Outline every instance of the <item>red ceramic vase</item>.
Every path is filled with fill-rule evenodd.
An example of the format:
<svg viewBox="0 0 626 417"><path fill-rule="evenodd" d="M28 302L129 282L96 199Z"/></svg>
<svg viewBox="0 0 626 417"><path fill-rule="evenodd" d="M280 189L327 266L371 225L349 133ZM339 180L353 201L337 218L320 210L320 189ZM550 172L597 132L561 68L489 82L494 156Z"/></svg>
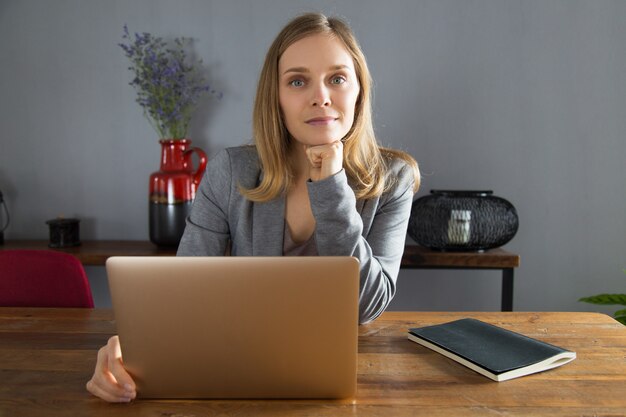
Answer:
<svg viewBox="0 0 626 417"><path fill-rule="evenodd" d="M169 247L178 246L185 227L185 220L189 213L197 189L205 169L207 161L205 152L198 147L191 148L191 140L185 139L177 140L167 139L160 140L161 148L161 158L160 171L150 174L149 217L150 240L156 245ZM199 158L199 167L194 171L192 157L195 152Z"/></svg>

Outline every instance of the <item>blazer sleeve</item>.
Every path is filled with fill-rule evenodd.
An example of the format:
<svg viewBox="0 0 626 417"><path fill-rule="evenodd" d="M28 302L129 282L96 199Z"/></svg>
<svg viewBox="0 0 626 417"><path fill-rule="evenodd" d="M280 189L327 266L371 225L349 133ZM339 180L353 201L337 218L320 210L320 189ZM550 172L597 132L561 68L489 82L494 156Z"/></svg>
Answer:
<svg viewBox="0 0 626 417"><path fill-rule="evenodd" d="M354 256L360 261L359 321L362 324L374 320L386 309L395 294L397 278L404 249L407 229L413 197L414 177L409 165L397 162L389 174L395 178L395 186L381 196L367 235L363 236L363 219L357 210L354 192L348 184L346 174L343 170L333 176L320 181L308 183L309 196L316 223L316 239L319 256Z"/></svg>
<svg viewBox="0 0 626 417"><path fill-rule="evenodd" d="M177 251L177 256L220 256L224 255L229 244L230 234L228 219L228 210L231 193L232 170L228 151L224 150L219 153L207 164L207 168L198 189L189 215L186 220L186 227Z"/></svg>

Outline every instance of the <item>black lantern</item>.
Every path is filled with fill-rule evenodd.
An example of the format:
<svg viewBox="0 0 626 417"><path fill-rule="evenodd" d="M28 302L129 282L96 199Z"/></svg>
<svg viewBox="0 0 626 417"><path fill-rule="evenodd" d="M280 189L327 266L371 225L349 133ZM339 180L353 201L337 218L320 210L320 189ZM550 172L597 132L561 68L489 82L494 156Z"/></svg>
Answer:
<svg viewBox="0 0 626 417"><path fill-rule="evenodd" d="M494 196L492 191L431 190L431 194L417 199L413 204L407 233L419 244L432 249L446 251L481 251L502 246L511 240L517 232L519 224L517 212L513 205L503 198Z"/></svg>
<svg viewBox="0 0 626 417"><path fill-rule="evenodd" d="M52 248L59 248L79 246L81 245L80 239L79 226L80 220L73 218L58 218L46 221L49 226L50 238L49 244L48 246Z"/></svg>

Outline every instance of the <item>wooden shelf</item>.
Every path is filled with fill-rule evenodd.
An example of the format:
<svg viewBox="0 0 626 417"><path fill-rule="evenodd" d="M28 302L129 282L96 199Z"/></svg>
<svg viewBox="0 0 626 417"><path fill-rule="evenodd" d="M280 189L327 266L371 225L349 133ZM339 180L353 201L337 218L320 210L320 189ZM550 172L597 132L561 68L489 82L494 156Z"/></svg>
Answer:
<svg viewBox="0 0 626 417"><path fill-rule="evenodd" d="M401 264L401 268L406 269L496 269L502 271L502 311L512 311L513 303L514 268L520 265L520 256L499 248L483 252L443 252L435 251L410 243L406 245ZM86 266L103 266L108 258L112 256L175 256L176 252L175 248L161 248L147 241L111 240L83 241L81 245L76 247L57 249L49 248L46 240L12 240L0 246L0 250L18 249L53 250L64 252L74 255Z"/></svg>
<svg viewBox="0 0 626 417"><path fill-rule="evenodd" d="M11 241L6 241L4 245L0 246L0 250L15 249L53 250L71 254L77 257L84 265L91 266L103 266L108 258L112 256L175 256L176 250L172 248L160 248L150 242L146 241L109 240L95 241L83 241L80 246L65 248L52 248L48 247L48 241L42 240L15 240Z"/></svg>
<svg viewBox="0 0 626 417"><path fill-rule="evenodd" d="M402 268L449 268L470 269L474 268L479 269L494 269L515 268L520 266L520 256L502 249L498 248L482 252L450 252L434 251L418 245L414 245L406 244L402 262Z"/></svg>
<svg viewBox="0 0 626 417"><path fill-rule="evenodd" d="M501 269L518 267L520 263L519 255L511 253L499 248L483 252L438 252L417 245L407 244L402 261L401 267L411 269L439 268L478 269ZM48 247L48 242L44 240L14 240L6 242L0 249L41 249L55 250L75 255L84 265L95 266L104 265L107 258L111 256L174 256L177 251L172 248L160 248L148 241L111 240L83 241L81 246L69 248L53 249Z"/></svg>

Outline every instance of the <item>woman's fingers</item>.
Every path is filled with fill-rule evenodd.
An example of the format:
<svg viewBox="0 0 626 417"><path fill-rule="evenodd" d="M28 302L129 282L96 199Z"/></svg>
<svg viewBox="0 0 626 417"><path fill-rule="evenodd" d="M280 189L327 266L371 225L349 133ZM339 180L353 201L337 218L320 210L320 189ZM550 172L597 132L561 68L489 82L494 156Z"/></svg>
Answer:
<svg viewBox="0 0 626 417"><path fill-rule="evenodd" d="M89 392L109 402L126 402L130 401L136 397L136 390L134 382L130 376L123 367L121 352L119 345L119 338L115 336L110 338L107 344L99 350L95 370L91 380L87 382L86 387Z"/></svg>
<svg viewBox="0 0 626 417"><path fill-rule="evenodd" d="M108 369L119 386L130 393L133 394L136 388L133 380L123 366L122 354L118 336L114 336L109 339L108 346L109 350L108 363Z"/></svg>
<svg viewBox="0 0 626 417"><path fill-rule="evenodd" d="M306 149L306 153L311 166L311 179L315 181L323 179L333 175L340 171L343 167L343 144L341 141L337 141L330 144L311 146Z"/></svg>
<svg viewBox="0 0 626 417"><path fill-rule="evenodd" d="M129 402L135 397L129 397L116 395L109 392L105 390L96 384L93 379L88 381L86 385L87 390L92 394L108 402Z"/></svg>

